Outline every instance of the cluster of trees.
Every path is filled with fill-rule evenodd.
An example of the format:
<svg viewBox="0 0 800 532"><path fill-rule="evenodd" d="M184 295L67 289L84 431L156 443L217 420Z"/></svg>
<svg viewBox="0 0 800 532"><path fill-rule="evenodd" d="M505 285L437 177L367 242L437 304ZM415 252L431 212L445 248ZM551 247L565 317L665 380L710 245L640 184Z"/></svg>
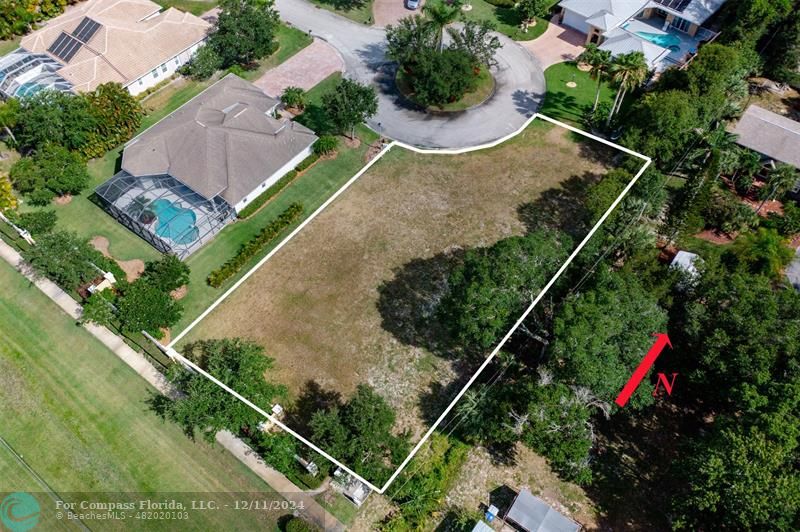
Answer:
<svg viewBox="0 0 800 532"><path fill-rule="evenodd" d="M272 54L277 48L275 37L280 24L279 17L272 0L221 0L219 3L220 13L206 43L196 54L192 61L183 68L182 72L198 79L206 79L211 76L218 70L237 66L247 68L251 68L255 61Z"/></svg>
<svg viewBox="0 0 800 532"><path fill-rule="evenodd" d="M78 3L82 0L6 0L0 4L0 40L8 39L18 35L24 35L33 29L37 23L62 14L66 6Z"/></svg>
<svg viewBox="0 0 800 532"><path fill-rule="evenodd" d="M130 139L140 127L143 111L140 104L119 83L107 83L88 93L76 94L53 91L43 91L21 99L10 99L0 104L0 123L6 134L8 142L25 156L15 163L10 172L10 177L14 187L35 205L46 205L56 196L78 193L87 186L89 179L85 163L86 159L99 156L108 150Z"/></svg>
<svg viewBox="0 0 800 532"><path fill-rule="evenodd" d="M395 25L387 26L387 56L398 63L403 76L407 79L415 100L423 106L440 105L458 100L466 93L476 88L481 72L493 64L496 50L502 47L499 39L492 34L492 25L488 22L466 21L461 30L446 27L460 15L459 4L446 4L439 0L427 3L423 10L425 16L415 16L402 19ZM449 35L451 43L445 47L445 29Z"/></svg>

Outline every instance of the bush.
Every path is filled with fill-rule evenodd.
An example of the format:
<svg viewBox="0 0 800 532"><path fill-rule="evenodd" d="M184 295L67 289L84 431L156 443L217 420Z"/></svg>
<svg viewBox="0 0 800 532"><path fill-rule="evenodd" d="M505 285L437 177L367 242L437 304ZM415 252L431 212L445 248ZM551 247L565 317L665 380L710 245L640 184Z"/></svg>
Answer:
<svg viewBox="0 0 800 532"><path fill-rule="evenodd" d="M800 233L800 207L797 202L790 200L784 203L782 216L775 213L770 213L767 225L776 229L782 236L791 236Z"/></svg>
<svg viewBox="0 0 800 532"><path fill-rule="evenodd" d="M488 3L497 7L508 8L512 8L516 5L516 0L486 0Z"/></svg>
<svg viewBox="0 0 800 532"><path fill-rule="evenodd" d="M286 107L300 109L300 110L304 109L307 103L307 97L305 91L298 87L290 86L285 89L281 95L280 100Z"/></svg>
<svg viewBox="0 0 800 532"><path fill-rule="evenodd" d="M410 84L414 93L414 99L423 106L436 105L441 105L459 100L465 94L476 87L478 80L473 59L471 55L461 50L446 49L440 52L433 50L428 50L420 54L417 65L410 76Z"/></svg>
<svg viewBox="0 0 800 532"><path fill-rule="evenodd" d="M256 212L268 201L284 188L296 177L298 172L296 170L292 170L285 175L261 194L254 199L249 205L240 211L237 216L241 219L247 218Z"/></svg>
<svg viewBox="0 0 800 532"><path fill-rule="evenodd" d="M299 517L294 516L285 523L284 528L285 532L319 532L320 530L317 526L313 524L306 521Z"/></svg>
<svg viewBox="0 0 800 532"><path fill-rule="evenodd" d="M314 153L299 163L295 168L295 172L300 173L304 171L317 162L319 158L318 154Z"/></svg>
<svg viewBox="0 0 800 532"><path fill-rule="evenodd" d="M36 211L23 213L14 216L14 223L27 230L34 236L50 233L55 227L57 220L57 216L55 210L40 210Z"/></svg>
<svg viewBox="0 0 800 532"><path fill-rule="evenodd" d="M199 49L189 63L180 68L180 73L196 80L204 80L209 78L218 70L222 67L222 60L212 46L206 45Z"/></svg>
<svg viewBox="0 0 800 532"><path fill-rule="evenodd" d="M335 152L338 146L338 140L335 136L331 135L322 135L315 143L313 149L314 153L319 156L327 155Z"/></svg>
<svg viewBox="0 0 800 532"><path fill-rule="evenodd" d="M150 283L154 285L164 292L169 292L188 284L190 271L188 266L174 255L164 255L160 260L147 262L145 268L144 275Z"/></svg>
<svg viewBox="0 0 800 532"><path fill-rule="evenodd" d="M293 203L274 220L262 229L258 234L243 245L234 257L229 260L220 267L209 274L207 281L210 286L218 288L228 279L237 273L242 267L285 229L291 225L303 212L303 204Z"/></svg>

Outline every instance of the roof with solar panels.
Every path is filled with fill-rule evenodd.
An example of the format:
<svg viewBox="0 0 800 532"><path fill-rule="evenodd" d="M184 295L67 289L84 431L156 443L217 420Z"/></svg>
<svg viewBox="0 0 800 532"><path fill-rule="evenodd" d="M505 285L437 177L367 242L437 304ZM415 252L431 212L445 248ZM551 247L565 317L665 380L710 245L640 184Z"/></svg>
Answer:
<svg viewBox="0 0 800 532"><path fill-rule="evenodd" d="M72 84L76 91L89 91L106 82L118 82L125 85L143 76L204 39L210 28L210 24L198 17L172 8L165 9L150 0L88 0L69 8L61 15L48 22L45 26L22 39L20 46L29 52L48 55L61 64L58 74Z"/></svg>

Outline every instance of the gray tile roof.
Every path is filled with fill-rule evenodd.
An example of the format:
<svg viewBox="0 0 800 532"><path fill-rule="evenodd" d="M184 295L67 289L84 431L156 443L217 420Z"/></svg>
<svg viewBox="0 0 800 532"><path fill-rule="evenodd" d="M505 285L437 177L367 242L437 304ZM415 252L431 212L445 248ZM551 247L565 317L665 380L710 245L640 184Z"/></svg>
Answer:
<svg viewBox="0 0 800 532"><path fill-rule="evenodd" d="M800 169L800 123L755 105L750 105L736 124L729 130L737 136L738 144L767 156L774 160L790 164Z"/></svg>
<svg viewBox="0 0 800 532"><path fill-rule="evenodd" d="M296 122L274 119L271 114L278 102L250 83L234 75L229 74L149 129L129 142L123 153L122 168L134 176L168 174L177 179L207 199L220 195L231 205L235 205L254 189L318 139L311 130Z"/></svg>

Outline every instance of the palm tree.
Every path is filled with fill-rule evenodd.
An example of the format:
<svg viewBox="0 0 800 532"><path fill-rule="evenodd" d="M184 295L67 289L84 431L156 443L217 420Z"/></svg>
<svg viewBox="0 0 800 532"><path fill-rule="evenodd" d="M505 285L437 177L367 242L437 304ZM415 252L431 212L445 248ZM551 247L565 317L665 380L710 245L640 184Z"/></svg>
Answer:
<svg viewBox="0 0 800 532"><path fill-rule="evenodd" d="M797 172L793 166L782 163L769 172L767 184L762 190L763 191L762 198L766 201L774 199L777 197L782 196L798 183L799 178Z"/></svg>
<svg viewBox="0 0 800 532"><path fill-rule="evenodd" d="M611 52L607 50L601 50L595 43L591 43L586 46L586 50L577 57L577 62L588 64L591 68L589 71L590 76L597 81L596 93L592 113L596 111L599 101L602 80L608 73L611 62Z"/></svg>
<svg viewBox="0 0 800 532"><path fill-rule="evenodd" d="M454 21L458 16L460 12L460 8L456 2L450 5L445 4L442 0L437 0L426 3L423 8L423 12L428 18L428 23L435 31L437 35L436 40L437 46L441 52L444 46L444 41L443 37L445 27Z"/></svg>
<svg viewBox="0 0 800 532"><path fill-rule="evenodd" d="M612 80L617 84L618 89L613 106L607 121L607 127L610 125L611 119L615 113L619 112L624 98L627 92L641 86L644 82L648 73L648 66L643 52L631 52L616 56L613 60L610 67L610 73Z"/></svg>

